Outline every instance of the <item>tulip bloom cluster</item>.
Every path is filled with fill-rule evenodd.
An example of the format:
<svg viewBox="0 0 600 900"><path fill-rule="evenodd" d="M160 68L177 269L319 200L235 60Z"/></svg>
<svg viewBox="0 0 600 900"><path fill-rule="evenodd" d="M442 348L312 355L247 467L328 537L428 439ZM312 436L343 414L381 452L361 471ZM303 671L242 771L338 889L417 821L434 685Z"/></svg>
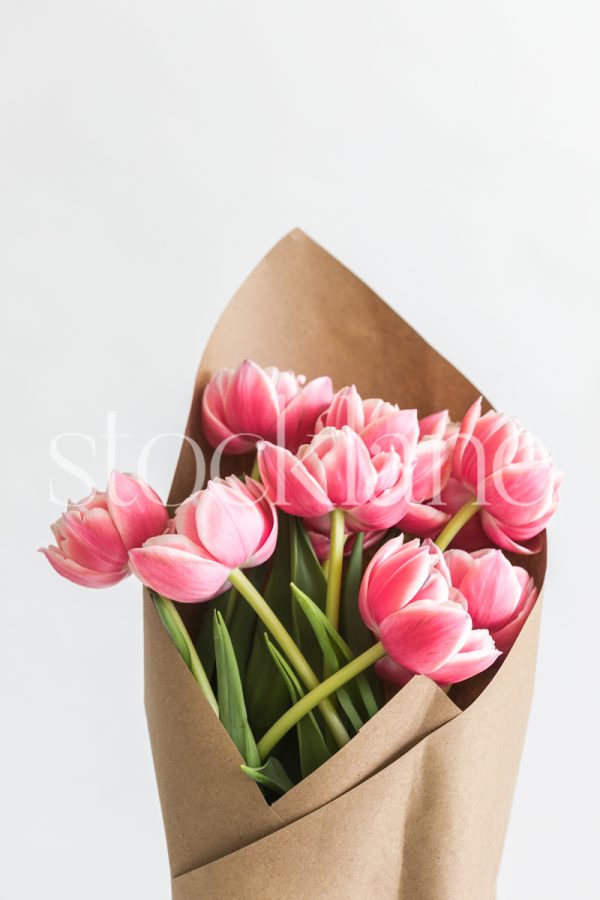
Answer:
<svg viewBox="0 0 600 900"><path fill-rule="evenodd" d="M204 438L221 455L255 454L248 464L255 476L216 478L181 504L172 519L154 491L136 477L113 472L106 491L71 505L53 529L57 545L42 550L55 570L73 582L92 587L112 586L132 572L150 591L162 620L206 697L238 745L249 775L266 784L262 767L287 731L305 717L322 761L330 745L319 732L324 726L338 747L347 742L382 700L361 672L373 664L380 679L402 686L415 674L427 676L445 688L487 670L510 651L537 599L537 589L525 569L510 562L502 551L531 555L541 546L541 534L556 509L561 478L546 450L514 420L492 411L483 414L477 400L458 425L445 410L419 418L418 412L379 398L363 399L352 384L334 393L330 377L305 378L245 360L238 369L218 371L205 388L201 413ZM195 645L174 603L206 603L215 609L214 648L206 655L206 627ZM368 646L360 655L344 629L356 612L362 619ZM268 776L268 790L284 790L279 779ZM289 696L283 705L272 680ZM253 728L268 728L256 744ZM319 706L320 720L310 711Z"/></svg>

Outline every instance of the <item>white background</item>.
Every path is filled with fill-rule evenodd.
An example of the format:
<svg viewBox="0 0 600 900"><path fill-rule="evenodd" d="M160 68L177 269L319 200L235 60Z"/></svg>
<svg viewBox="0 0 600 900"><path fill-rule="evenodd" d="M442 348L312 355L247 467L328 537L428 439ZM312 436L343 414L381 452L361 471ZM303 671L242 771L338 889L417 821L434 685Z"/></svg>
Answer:
<svg viewBox="0 0 600 900"><path fill-rule="evenodd" d="M600 623L597 571L599 326L599 11L594 1L422 2L158 2L133 0L4 0L0 15L0 81L2 474L1 777L0 896L6 900L140 898L166 900L169 886L164 839L143 712L140 590L131 580L105 592L85 591L59 579L34 549L49 540L48 527L67 495L82 496L86 485L52 461L48 445L61 432L93 435L60 439L59 448L103 484L107 470L107 413L117 415L116 466L132 470L147 439L183 428L199 353L228 298L266 250L297 224L351 267L491 397L499 408L517 415L551 447L566 476L561 509L550 529L551 554L535 698L499 883L499 900L558 900L597 897L598 630ZM176 460L177 440L163 440L151 458L151 479L164 494Z"/></svg>

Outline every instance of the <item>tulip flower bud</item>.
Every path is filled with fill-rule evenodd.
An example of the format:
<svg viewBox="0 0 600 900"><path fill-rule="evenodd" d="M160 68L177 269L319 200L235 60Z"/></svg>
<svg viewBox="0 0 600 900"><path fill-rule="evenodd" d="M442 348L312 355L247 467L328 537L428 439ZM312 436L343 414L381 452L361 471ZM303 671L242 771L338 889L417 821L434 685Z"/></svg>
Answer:
<svg viewBox="0 0 600 900"><path fill-rule="evenodd" d="M194 602L211 599L225 590L230 573L235 569L254 567L267 560L273 553L277 538L277 517L274 507L263 495L262 486L248 477L244 483L234 476L209 482L206 489L196 492L179 507L174 518L174 531L152 539L130 553L130 564L133 572L143 583L163 595L180 602Z"/></svg>
<svg viewBox="0 0 600 900"><path fill-rule="evenodd" d="M447 568L439 551L415 540L405 544L401 536L388 542L375 554L364 575L359 594L359 607L364 622L380 639L389 658L380 661L376 666L383 677L403 683L413 674L425 674L441 684L454 683L468 678L489 667L500 654L486 628L474 630L464 597L450 584Z"/></svg>
<svg viewBox="0 0 600 900"><path fill-rule="evenodd" d="M295 456L284 448L265 442L258 445L258 462L263 483L271 500L289 514L310 518L324 515L335 509L349 510L368 501L373 495L378 479L378 473L371 460L369 452L361 438L347 425L340 430L328 427L319 432L309 444L303 445Z"/></svg>
<svg viewBox="0 0 600 900"><path fill-rule="evenodd" d="M306 379L291 372L282 372L274 367L264 369L247 359L236 369L223 369L214 375L205 389L202 400L202 430L209 444L216 448L222 445L225 453L234 455L250 452L259 440L263 439L282 444L293 452L312 435L317 418L330 403L333 391L330 377L321 377L306 383Z"/></svg>
<svg viewBox="0 0 600 900"><path fill-rule="evenodd" d="M374 492L367 501L351 510L346 518L349 528L358 531L379 530L388 528L396 524L408 510L411 497L414 459L419 430L416 409L401 410L398 406L376 398L363 400L353 385L342 389L335 394L330 407L319 419L316 432L328 427L342 428L348 426L359 435L367 448L378 474Z"/></svg>
<svg viewBox="0 0 600 900"><path fill-rule="evenodd" d="M128 551L143 544L147 539L164 532L168 522L168 513L158 495L142 480L132 475L112 472L106 492L94 492L87 498L76 503L70 503L67 512L51 527L58 545L40 549L57 572L68 579L80 585L97 588L111 586L129 575Z"/></svg>
<svg viewBox="0 0 600 900"><path fill-rule="evenodd" d="M556 469L547 450L514 420L493 410L481 416L481 398L469 410L465 416L455 445L453 461L453 474L464 487L468 489L481 505L481 523L488 537L501 548L521 553L534 553L538 546L524 546L523 542L533 539L543 531L557 508L559 487L563 476Z"/></svg>
<svg viewBox="0 0 600 900"><path fill-rule="evenodd" d="M534 605L538 594L532 578L522 567L513 566L500 550L486 549L470 554L458 549L447 551L444 556L453 586L460 591L466 602L475 627L489 629L498 648L503 652L510 650Z"/></svg>

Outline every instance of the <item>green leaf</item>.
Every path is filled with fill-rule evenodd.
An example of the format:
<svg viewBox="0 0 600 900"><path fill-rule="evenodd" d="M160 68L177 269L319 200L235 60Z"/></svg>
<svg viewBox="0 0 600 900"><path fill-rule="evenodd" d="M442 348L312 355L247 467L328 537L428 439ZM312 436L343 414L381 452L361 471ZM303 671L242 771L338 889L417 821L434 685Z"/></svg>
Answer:
<svg viewBox="0 0 600 900"><path fill-rule="evenodd" d="M291 581L310 597L321 610L325 609L327 581L301 519L294 519L291 524L290 531ZM292 608L293 622L293 633L295 640L315 672L322 671L323 665L322 653L313 631L303 615L299 615L298 607L295 603Z"/></svg>
<svg viewBox="0 0 600 900"><path fill-rule="evenodd" d="M280 679L273 679L271 658L263 638L262 627L257 627L254 632L252 649L246 672L245 683L246 697L249 719L256 734L263 734L285 711L289 705L289 696L284 682ZM280 511L278 540L270 575L264 595L266 601L288 630L292 631L292 620L289 585L290 577L290 517Z"/></svg>
<svg viewBox="0 0 600 900"><path fill-rule="evenodd" d="M340 616L340 631L355 656L359 655L373 645L373 635L364 623L359 611L358 598L363 571L363 551L364 533L358 533L347 566L343 589ZM361 678L370 688L367 698L368 709L372 710L374 703L376 712L383 701L381 683L371 667ZM374 711L370 711L369 716L374 715Z"/></svg>
<svg viewBox="0 0 600 900"><path fill-rule="evenodd" d="M291 588L295 599L300 606L315 634L323 654L326 665L330 673L336 672L339 668L341 654L329 632L328 625L333 628L322 611L318 609L311 599L292 583ZM358 732L364 724L350 696L346 685L337 691L336 695L343 710L355 731Z"/></svg>
<svg viewBox="0 0 600 900"><path fill-rule="evenodd" d="M191 661L190 652L185 639L181 632L180 627L172 617L169 608L164 602L164 598L152 590L151 595L153 602L161 621L183 659L187 667L191 670Z"/></svg>
<svg viewBox="0 0 600 900"><path fill-rule="evenodd" d="M195 642L196 649L209 679L213 677L215 664L214 647L214 629L213 622L215 609L221 611L225 617L226 622L229 622L226 613L232 592L236 594L235 590L231 588L213 600L202 603L202 615L198 632Z"/></svg>
<svg viewBox="0 0 600 900"><path fill-rule="evenodd" d="M349 558L345 575L340 616L340 631L355 654L358 655L372 645L373 641L371 633L365 625L359 612L358 603L359 590L362 578L364 533L358 533Z"/></svg>
<svg viewBox="0 0 600 900"><path fill-rule="evenodd" d="M283 766L276 758L271 756L264 765L259 767L241 766L242 771L260 785L279 794L284 794L294 786L292 781L287 774Z"/></svg>
<svg viewBox="0 0 600 900"><path fill-rule="evenodd" d="M330 758L331 754L313 712L310 712L297 722L296 729L298 740L301 772L303 779ZM297 702L305 695L300 683L287 661L275 645L269 640L268 635L265 635L266 644L281 674L289 692L290 698L293 704Z"/></svg>
<svg viewBox="0 0 600 900"><path fill-rule="evenodd" d="M326 616L307 595L292 583L292 593L314 631L328 666L333 673L352 659L354 655L350 648ZM364 722L356 709L361 701L369 718L377 712L379 707L365 675L361 674L337 692L340 703L354 728L358 731Z"/></svg>
<svg viewBox="0 0 600 900"><path fill-rule="evenodd" d="M291 522L290 546L292 578L295 584L312 597L317 606L324 610L327 590L327 581L302 520L294 517Z"/></svg>
<svg viewBox="0 0 600 900"><path fill-rule="evenodd" d="M232 588L229 612L231 617L227 622L228 628L238 664L241 679L243 684L247 683L246 675L258 621L255 613L245 599L236 591ZM258 574L253 570L247 574L254 584L258 580Z"/></svg>
<svg viewBox="0 0 600 900"><path fill-rule="evenodd" d="M252 767L260 766L260 759L254 738L248 722L239 670L229 632L222 615L218 610L214 612L214 637L219 705L219 718L234 742L246 764Z"/></svg>

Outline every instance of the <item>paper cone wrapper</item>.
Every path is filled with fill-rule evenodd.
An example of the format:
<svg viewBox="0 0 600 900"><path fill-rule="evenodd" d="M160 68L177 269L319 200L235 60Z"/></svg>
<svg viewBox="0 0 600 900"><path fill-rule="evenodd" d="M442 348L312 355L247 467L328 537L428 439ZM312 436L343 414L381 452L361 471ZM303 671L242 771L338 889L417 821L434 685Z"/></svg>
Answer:
<svg viewBox="0 0 600 900"><path fill-rule="evenodd" d="M145 602L145 701L168 847L174 900L234 898L241 900L347 900L351 898L386 900L483 900L495 897L495 884L532 694L540 612L539 600L515 645L497 671L453 688L450 698L427 677L415 677L329 761L270 806L255 783L240 772L241 757L174 648L147 596ZM363 397L382 397L424 415L446 407L458 421L480 393L362 282L299 230L282 240L256 268L226 308L204 352L197 377L186 434L205 450L200 427L201 393L210 376L223 366L236 367L245 358L311 376L332 375L335 389L354 382ZM177 503L199 486L197 459L190 441L183 444L170 500ZM547 555L519 559L529 568L541 589ZM192 628L202 607L181 608Z"/></svg>

